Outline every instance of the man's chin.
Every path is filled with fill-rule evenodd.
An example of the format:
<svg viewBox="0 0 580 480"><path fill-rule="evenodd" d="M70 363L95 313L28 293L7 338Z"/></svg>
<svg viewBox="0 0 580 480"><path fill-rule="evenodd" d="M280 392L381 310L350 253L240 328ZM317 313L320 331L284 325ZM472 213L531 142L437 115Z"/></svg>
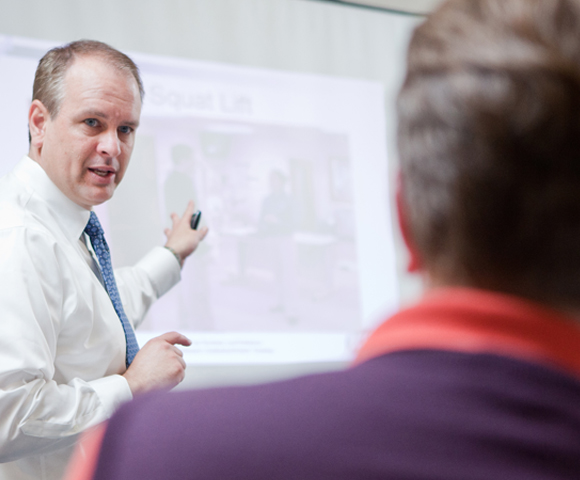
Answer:
<svg viewBox="0 0 580 480"><path fill-rule="evenodd" d="M111 199L114 191L111 191L102 189L98 189L96 192L92 192L89 194L83 195L79 200L75 202L84 208L88 210L92 209L92 207L100 205Z"/></svg>

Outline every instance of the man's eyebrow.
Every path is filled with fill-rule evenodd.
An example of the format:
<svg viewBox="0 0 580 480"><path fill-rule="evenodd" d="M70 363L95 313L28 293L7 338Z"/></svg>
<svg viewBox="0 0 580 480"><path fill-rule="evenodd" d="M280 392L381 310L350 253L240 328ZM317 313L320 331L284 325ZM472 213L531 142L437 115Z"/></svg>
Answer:
<svg viewBox="0 0 580 480"><path fill-rule="evenodd" d="M123 122L123 125L128 126L133 128L137 128L139 125L139 121L126 121L128 122Z"/></svg>
<svg viewBox="0 0 580 480"><path fill-rule="evenodd" d="M88 118L94 117L98 118L102 118L106 120L110 117L109 116L103 112L96 110L91 110L84 112L83 117ZM132 121L128 121L122 122L122 124L128 126L136 128L139 126L139 121Z"/></svg>

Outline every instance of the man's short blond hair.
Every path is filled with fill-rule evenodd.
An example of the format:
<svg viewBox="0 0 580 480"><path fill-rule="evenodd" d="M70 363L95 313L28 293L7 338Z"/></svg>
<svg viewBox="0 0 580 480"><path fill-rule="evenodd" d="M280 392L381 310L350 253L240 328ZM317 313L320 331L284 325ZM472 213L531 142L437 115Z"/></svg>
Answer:
<svg viewBox="0 0 580 480"><path fill-rule="evenodd" d="M64 97L64 80L66 73L77 57L84 56L89 56L101 58L112 66L133 76L138 86L141 98L145 95L138 67L128 56L103 42L91 40L79 40L50 50L43 56L38 65L35 76L33 87L33 99L41 101L52 117L56 117Z"/></svg>

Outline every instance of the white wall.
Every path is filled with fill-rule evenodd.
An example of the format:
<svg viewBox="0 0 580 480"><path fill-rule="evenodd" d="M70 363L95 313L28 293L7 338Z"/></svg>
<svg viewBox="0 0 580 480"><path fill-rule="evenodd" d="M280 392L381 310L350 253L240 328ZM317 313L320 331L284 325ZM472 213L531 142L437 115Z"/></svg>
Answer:
<svg viewBox="0 0 580 480"><path fill-rule="evenodd" d="M395 136L394 99L404 71L404 54L410 31L421 18L323 2L300 0L103 0L96 2L80 0L0 0L0 33L64 42L82 38L91 38L104 41L122 50L261 67L272 69L349 77L379 81L384 84L387 98L386 109L390 180L392 185L397 167ZM253 382L339 367L335 364L267 367L212 367L189 369L185 386ZM403 272L406 259L401 241L397 234L398 267L401 289L401 301L405 303L415 298L421 290L417 280Z"/></svg>

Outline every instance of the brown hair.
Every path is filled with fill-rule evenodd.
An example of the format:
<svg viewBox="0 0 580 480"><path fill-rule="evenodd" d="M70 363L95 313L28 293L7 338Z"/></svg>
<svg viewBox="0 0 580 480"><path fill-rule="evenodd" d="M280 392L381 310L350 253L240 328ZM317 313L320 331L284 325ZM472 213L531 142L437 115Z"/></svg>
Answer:
<svg viewBox="0 0 580 480"><path fill-rule="evenodd" d="M569 0L450 0L437 9L413 34L408 53L408 72L398 100L399 130L398 135L402 174L403 207L408 219L412 237L426 269L448 283L463 284L503 291L562 306L580 306L580 1Z"/></svg>
<svg viewBox="0 0 580 480"><path fill-rule="evenodd" d="M76 57L81 56L97 56L106 61L111 65L132 75L137 83L141 98L144 96L144 90L137 65L125 54L102 42L91 40L79 40L50 50L43 56L38 65L35 76L33 87L33 100L39 99L47 109L52 117L57 116L64 94L64 77L69 67L73 64Z"/></svg>

